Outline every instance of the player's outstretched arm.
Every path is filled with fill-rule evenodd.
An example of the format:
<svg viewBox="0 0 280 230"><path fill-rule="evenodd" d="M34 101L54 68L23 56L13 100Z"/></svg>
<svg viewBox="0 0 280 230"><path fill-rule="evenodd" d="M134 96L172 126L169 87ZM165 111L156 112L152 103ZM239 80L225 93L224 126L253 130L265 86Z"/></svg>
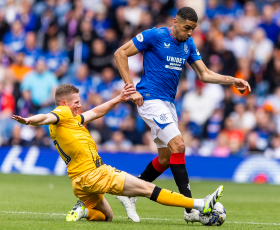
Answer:
<svg viewBox="0 0 280 230"><path fill-rule="evenodd" d="M22 124L27 125L32 125L37 126L53 124L57 122L57 120L56 116L50 113L48 114L40 114L32 116L28 118L24 118L20 116L14 115L11 118L17 121Z"/></svg>
<svg viewBox="0 0 280 230"><path fill-rule="evenodd" d="M202 60L196 60L191 66L194 70L198 76L201 81L205 83L210 83L227 85L231 85L235 86L238 90L239 92L243 94L246 90L248 87L249 92L251 92L251 89L249 83L246 81L245 80L232 77L218 74L208 69L205 65Z"/></svg>
<svg viewBox="0 0 280 230"><path fill-rule="evenodd" d="M82 114L84 118L84 123L82 124L86 124L105 115L116 105L121 102L127 101L130 99L130 95L136 92L136 90L133 86L133 84L130 84L126 83L120 95L119 95L111 100L104 103L90 110L85 112Z"/></svg>
<svg viewBox="0 0 280 230"><path fill-rule="evenodd" d="M114 54L116 61L118 69L122 78L124 82L129 84L133 84L132 78L131 77L129 73L128 58L130 56L132 56L138 53L139 53L139 51L134 44L132 40L131 40L125 44L118 49ZM131 99L133 102L134 103L140 106L144 104L142 95L138 92L136 92L131 95Z"/></svg>

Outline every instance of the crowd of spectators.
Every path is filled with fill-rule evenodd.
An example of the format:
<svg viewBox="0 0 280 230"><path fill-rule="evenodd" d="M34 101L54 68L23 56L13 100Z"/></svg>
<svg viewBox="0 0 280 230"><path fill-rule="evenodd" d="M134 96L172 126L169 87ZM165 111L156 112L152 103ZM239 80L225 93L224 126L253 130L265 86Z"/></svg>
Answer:
<svg viewBox="0 0 280 230"><path fill-rule="evenodd" d="M47 127L20 126L10 119L11 114L18 114L24 117L39 113L46 113L55 108L54 99L55 88L62 83L70 83L79 88L83 106L81 112L94 107L118 95L124 84L117 70L114 55L116 49L142 31L154 27L171 27L177 10L184 6L193 7L198 14L199 23L193 34L193 39L205 63L209 69L218 73L244 79L251 83L252 93L246 92L242 95L234 87L201 83L190 66L186 65L182 73L175 102L179 119L179 126L186 145L186 155L214 156L218 157L243 156L254 154L262 154L280 159L280 2L271 0L242 1L232 0L194 0L48 0L0 0L0 145L5 146L15 145L48 147L52 146ZM118 105L105 116L87 125L90 133L98 146L99 150L134 152L157 152L156 146L153 142L149 129L138 115L135 105L131 101ZM130 74L135 85L140 81L143 70L142 53L129 58Z"/></svg>

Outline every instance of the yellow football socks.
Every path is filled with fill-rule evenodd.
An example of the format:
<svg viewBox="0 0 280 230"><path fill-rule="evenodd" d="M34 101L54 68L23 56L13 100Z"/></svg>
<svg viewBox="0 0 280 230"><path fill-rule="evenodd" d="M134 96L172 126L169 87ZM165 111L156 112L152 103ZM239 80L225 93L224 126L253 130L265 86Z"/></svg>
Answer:
<svg viewBox="0 0 280 230"><path fill-rule="evenodd" d="M184 195L171 191L165 189L161 189L156 200L154 200L158 203L169 206L173 206L187 208L192 209L194 204L194 199L192 198L185 197Z"/></svg>

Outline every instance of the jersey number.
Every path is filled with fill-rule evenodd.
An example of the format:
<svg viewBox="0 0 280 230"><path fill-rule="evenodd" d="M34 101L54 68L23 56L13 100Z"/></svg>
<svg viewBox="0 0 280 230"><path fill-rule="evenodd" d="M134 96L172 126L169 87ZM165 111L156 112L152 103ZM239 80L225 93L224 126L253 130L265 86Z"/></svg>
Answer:
<svg viewBox="0 0 280 230"><path fill-rule="evenodd" d="M62 155L63 155L66 160L65 159L65 164L68 165L71 160L71 157L66 154L61 148L57 141L55 139L54 142L53 142L55 146L57 146L58 149L61 154Z"/></svg>

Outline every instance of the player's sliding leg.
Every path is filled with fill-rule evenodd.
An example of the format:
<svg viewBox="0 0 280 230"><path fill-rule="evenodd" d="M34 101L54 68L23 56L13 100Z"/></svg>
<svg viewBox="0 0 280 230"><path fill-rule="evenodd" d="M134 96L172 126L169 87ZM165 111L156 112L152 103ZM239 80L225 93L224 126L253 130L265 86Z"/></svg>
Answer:
<svg viewBox="0 0 280 230"><path fill-rule="evenodd" d="M220 198L222 195L223 190L223 186L221 186L212 194L204 199L196 199L185 197L184 195L164 189L158 187L153 184L139 179L127 173L126 177L123 190L123 196L144 196L158 203L169 206L173 206L186 208L191 209L195 209L203 213L210 213L215 204Z"/></svg>

